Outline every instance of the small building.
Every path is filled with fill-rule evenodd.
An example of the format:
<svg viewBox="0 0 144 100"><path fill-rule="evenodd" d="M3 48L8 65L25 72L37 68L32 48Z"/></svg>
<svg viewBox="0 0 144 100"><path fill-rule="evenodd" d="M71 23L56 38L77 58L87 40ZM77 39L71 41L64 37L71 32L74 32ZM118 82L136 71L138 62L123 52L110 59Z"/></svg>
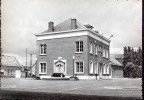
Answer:
<svg viewBox="0 0 144 100"><path fill-rule="evenodd" d="M77 76L80 79L95 79L97 75L97 78L110 78L111 76L110 55L110 40L105 37L98 32L93 30L93 26L89 25L90 24L84 25L77 20L77 19L70 18L66 20L57 25L54 26L54 22L49 22L48 25L48 29L43 32L35 34L36 38L37 49L37 60L36 75L41 77L42 78L47 78L51 77L52 74L57 73L61 73L65 75L65 77Z"/></svg>
<svg viewBox="0 0 144 100"><path fill-rule="evenodd" d="M12 56L2 55L1 60L1 67L0 72L2 77L11 77L20 78L21 77L21 73L22 67L18 60L17 61L16 57Z"/></svg>
<svg viewBox="0 0 144 100"><path fill-rule="evenodd" d="M123 55L121 54L112 54L110 58L112 70L112 77L114 78L118 78L123 77Z"/></svg>

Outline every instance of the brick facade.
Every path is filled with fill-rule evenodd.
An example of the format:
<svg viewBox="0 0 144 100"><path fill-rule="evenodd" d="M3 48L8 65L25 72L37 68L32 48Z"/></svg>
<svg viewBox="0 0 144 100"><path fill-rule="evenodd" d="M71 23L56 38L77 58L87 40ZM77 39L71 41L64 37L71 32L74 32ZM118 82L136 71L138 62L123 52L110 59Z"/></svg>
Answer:
<svg viewBox="0 0 144 100"><path fill-rule="evenodd" d="M108 74L103 74L102 70L103 71L104 70L103 66L104 64L108 66L109 66L110 61L109 58L109 48L110 41L98 34L99 36L90 29L84 28L85 27L83 26L79 26L82 25L76 22L71 23L73 28L71 28L68 30L67 31L70 22L72 21L76 21L77 20L73 20L69 19L71 20L66 21L61 24L54 27L50 26L53 28L53 31L50 29L40 34L36 34L37 40L37 60L36 75L41 77L42 78L47 77L51 77L51 76L57 69L55 68L57 60L58 61L63 61L63 64L65 65L61 65L63 69L60 70L65 70L64 74L67 77L73 76L73 66L74 64L75 73L74 71L75 76L76 76L82 79L88 79L95 78L95 71L94 73L95 68L93 65L93 74L90 73L90 62L97 63L99 64L99 70L98 72L100 72L100 67L101 69L101 77L106 77L104 76L110 77L111 75L111 67L106 67L110 69L108 70ZM99 53L96 56L94 53L90 53L90 47L89 43L95 44L107 50L108 54L108 57L103 57L103 55ZM79 62L77 61L82 61L83 63L83 72L81 73L76 73L76 62ZM76 52L76 41L83 41L83 52ZM45 44L46 46L46 54L42 55L40 53L41 48L40 47L41 44ZM46 68L40 67L43 65L39 65L42 63L46 63ZM39 72L42 70L46 70L46 72L42 73ZM95 52L95 49L93 45L92 50L93 48L93 52ZM75 57L74 62L73 64L73 56ZM75 28L75 23L77 25ZM64 29L62 31L62 28L66 28ZM74 29L76 28L80 28L78 29ZM98 74L98 76L100 76L99 73ZM82 28L83 28L85 29L80 29Z"/></svg>
<svg viewBox="0 0 144 100"><path fill-rule="evenodd" d="M87 36L82 36L80 37L73 37L67 38L53 39L47 40L37 41L37 49L41 43L46 43L47 47L47 54L43 56L39 54L39 49L38 49L37 54L38 66L40 61L43 62L47 62L47 75L50 75L54 73L54 60L57 60L59 56L60 57L63 57L61 58L66 60L66 75L71 76L72 76L73 72L73 58L71 57L75 56L75 61L79 60L83 60L84 62L84 66L89 66L88 65L88 61L87 54L88 56L87 41ZM79 39L83 41L84 45L84 51L81 55L81 53L78 54L74 52L76 51L75 49L76 45L75 47L75 42L79 40ZM84 74L87 75L88 75L87 69L88 71L87 67L85 67L84 70ZM36 72L38 76L39 68L40 67L37 67Z"/></svg>

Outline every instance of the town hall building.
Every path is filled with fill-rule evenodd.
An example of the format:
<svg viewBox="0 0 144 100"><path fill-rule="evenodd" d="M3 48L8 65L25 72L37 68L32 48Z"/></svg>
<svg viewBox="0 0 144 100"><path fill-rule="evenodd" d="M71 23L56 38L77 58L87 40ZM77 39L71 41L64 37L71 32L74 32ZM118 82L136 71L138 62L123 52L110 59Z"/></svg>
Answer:
<svg viewBox="0 0 144 100"><path fill-rule="evenodd" d="M86 25L81 24L77 19L70 18L66 20L57 25L54 26L54 22L49 22L48 24L48 28L45 32L35 34L36 38L37 50L37 60L36 75L40 77L41 79L44 78L50 78L52 74L57 73L61 73L65 75L65 77L69 77L74 76L78 77L80 79L95 79L97 75L97 78L109 78L111 77L110 54L110 40L101 35L98 31L94 31L92 26L88 24Z"/></svg>

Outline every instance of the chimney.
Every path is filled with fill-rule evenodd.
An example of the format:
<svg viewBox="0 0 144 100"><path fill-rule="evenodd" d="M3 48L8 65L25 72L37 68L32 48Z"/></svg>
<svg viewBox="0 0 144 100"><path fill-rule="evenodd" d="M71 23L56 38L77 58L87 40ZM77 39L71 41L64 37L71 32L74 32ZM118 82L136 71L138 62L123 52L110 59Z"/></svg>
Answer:
<svg viewBox="0 0 144 100"><path fill-rule="evenodd" d="M55 31L54 30L54 22L49 22L48 25L49 23L48 28L48 30L51 32Z"/></svg>
<svg viewBox="0 0 144 100"><path fill-rule="evenodd" d="M76 19L71 19L71 29L76 29L77 28L76 23Z"/></svg>

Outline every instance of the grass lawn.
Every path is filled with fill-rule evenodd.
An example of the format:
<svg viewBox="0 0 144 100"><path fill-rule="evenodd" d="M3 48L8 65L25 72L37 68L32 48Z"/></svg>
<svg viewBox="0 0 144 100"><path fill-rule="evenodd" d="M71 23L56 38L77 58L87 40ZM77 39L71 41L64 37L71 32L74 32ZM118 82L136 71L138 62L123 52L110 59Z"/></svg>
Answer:
<svg viewBox="0 0 144 100"><path fill-rule="evenodd" d="M56 100L59 98L63 99L67 99L69 100L71 97L71 100L74 99L80 99L80 100L85 98L85 100L90 99L95 100L97 98L101 99L106 98L113 99L111 98L123 99L127 98L128 99L140 99L142 94L142 89L141 85L142 83L141 79L121 79L101 80L82 80L76 81L62 80L58 81L50 80L35 80L20 78L22 79L8 78L5 78L1 79L1 95L0 93L1 98L15 98L13 97L20 98L27 98L25 97L34 98L39 98L43 97L50 98L58 98Z"/></svg>

